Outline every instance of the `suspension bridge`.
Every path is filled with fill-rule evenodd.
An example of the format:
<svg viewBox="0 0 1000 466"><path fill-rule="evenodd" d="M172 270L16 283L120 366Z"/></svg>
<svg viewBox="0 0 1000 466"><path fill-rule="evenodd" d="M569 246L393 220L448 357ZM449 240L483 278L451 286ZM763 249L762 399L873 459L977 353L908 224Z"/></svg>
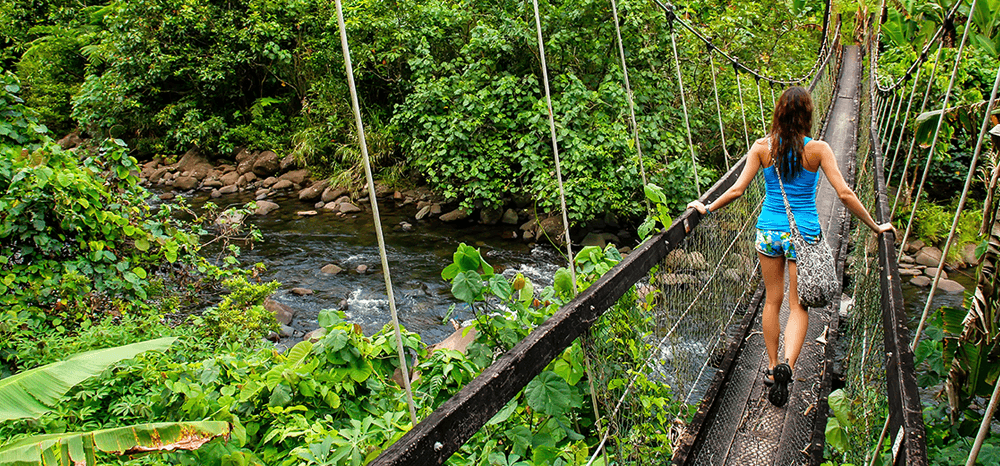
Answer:
<svg viewBox="0 0 1000 466"><path fill-rule="evenodd" d="M767 401L762 372L767 366L760 320L764 292L753 246L754 224L765 194L759 177L741 198L710 218L690 209L630 254L623 261L492 364L483 373L392 445L370 464L385 465L443 464L575 339L582 338L592 366L588 371L601 441L586 464L764 465L819 464L823 459L830 392L836 378L845 380L844 390L858 402L850 440L856 464L874 464L876 458L890 457L893 464L927 465L926 441L913 357L941 272L936 276L918 329L911 334L903 308L896 243L910 236L913 216L899 239L890 233L876 237L852 219L827 181L820 181L817 202L821 223L845 281L842 298L821 309L810 309L810 324L792 382L789 403L777 408ZM930 96L946 33L940 27L902 77L878 75L881 14L858 17L854 45L842 45L841 22L826 5L821 43L813 68L803 77L780 79L743 65L676 14L673 6L656 1L670 24L676 76L692 164L697 168L675 35L686 32L707 45L721 140L726 141L714 59L731 64L741 109L742 134L729 134L730 140L742 138L749 148L757 115L745 111L756 103L762 128L767 128L762 86L807 85L816 105L813 135L829 143L848 182L878 222L890 221L905 181L900 180L894 197L886 185L898 161L906 174L919 151L904 135L914 116L938 105ZM679 419L652 435L641 428L657 413L642 405L640 379L668 385L678 402L698 407L690 419ZM956 217L961 213L988 126L1000 79L999 68ZM617 42L627 94L632 133L640 165L642 146L629 84L626 57L618 31ZM700 197L707 204L735 183L746 160L739 160ZM940 108L947 110L969 29L968 22L956 52ZM644 456L643 442L658 442L665 434L674 443L670 457ZM533 5L547 102L548 78L538 5ZM338 0L337 5L350 86L355 89L348 44ZM357 96L352 97L371 189L372 184ZM558 182L562 183L554 118L549 101L549 115ZM389 269L379 235L391 311L396 322ZM927 157L914 203L918 201L934 157ZM931 76L920 80L924 64L934 56ZM960 1L946 13L944 25L955 19ZM929 153L940 143L941 117ZM918 84L927 83L918 111ZM573 257L569 231L565 231L568 257ZM617 5L611 0L616 28L619 24ZM629 383L611 383L625 374ZM942 271L947 247L937 270ZM909 152L899 151L909 141ZM400 347L400 364L406 364Z"/></svg>

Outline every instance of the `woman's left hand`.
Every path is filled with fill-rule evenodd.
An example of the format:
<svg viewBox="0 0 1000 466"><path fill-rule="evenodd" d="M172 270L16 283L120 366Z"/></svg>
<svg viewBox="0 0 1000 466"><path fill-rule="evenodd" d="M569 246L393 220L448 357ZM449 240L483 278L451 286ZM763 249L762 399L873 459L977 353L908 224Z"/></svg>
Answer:
<svg viewBox="0 0 1000 466"><path fill-rule="evenodd" d="M700 200L695 200L690 202L687 206L687 208L693 208L703 215L708 212L707 208Z"/></svg>

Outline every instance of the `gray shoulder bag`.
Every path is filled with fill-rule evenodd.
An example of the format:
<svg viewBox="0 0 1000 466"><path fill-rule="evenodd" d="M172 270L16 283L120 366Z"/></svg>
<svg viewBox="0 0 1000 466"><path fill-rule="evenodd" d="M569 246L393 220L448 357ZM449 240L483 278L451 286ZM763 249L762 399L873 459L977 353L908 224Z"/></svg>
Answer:
<svg viewBox="0 0 1000 466"><path fill-rule="evenodd" d="M802 236L797 227L783 184L776 160L774 160L775 169L783 198L790 227L790 241L795 248L797 268L797 288L800 303L807 307L816 308L824 307L835 299L841 291L841 286L837 278L834 260L831 248L821 235L816 243L810 243ZM768 147L769 153L771 148L771 137L768 136Z"/></svg>

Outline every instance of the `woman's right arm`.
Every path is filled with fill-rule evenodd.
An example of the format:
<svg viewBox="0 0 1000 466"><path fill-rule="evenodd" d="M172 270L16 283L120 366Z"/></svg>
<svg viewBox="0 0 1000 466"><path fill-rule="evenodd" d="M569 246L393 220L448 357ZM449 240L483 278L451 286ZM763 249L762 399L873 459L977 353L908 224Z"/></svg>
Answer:
<svg viewBox="0 0 1000 466"><path fill-rule="evenodd" d="M686 206L689 208L694 208L702 214L706 214L709 211L714 212L724 207L737 198L741 197L761 166L760 157L758 153L764 147L759 139L748 153L746 157L746 162L742 171L736 182L723 194L708 206L706 206L699 200L692 201Z"/></svg>
<svg viewBox="0 0 1000 466"><path fill-rule="evenodd" d="M822 141L816 141L815 145L820 154L820 166L842 203L867 226L876 233L881 233L895 229L890 222L878 224L858 198L855 192L847 184L838 166L836 158L828 144Z"/></svg>

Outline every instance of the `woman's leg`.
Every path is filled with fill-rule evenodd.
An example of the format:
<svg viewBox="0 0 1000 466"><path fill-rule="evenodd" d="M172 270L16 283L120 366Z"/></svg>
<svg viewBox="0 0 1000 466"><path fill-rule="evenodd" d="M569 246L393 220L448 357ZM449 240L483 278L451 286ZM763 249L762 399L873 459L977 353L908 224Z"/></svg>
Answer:
<svg viewBox="0 0 1000 466"><path fill-rule="evenodd" d="M785 257L771 257L758 252L766 293L766 297L762 317L763 332L769 360L768 369L774 368L779 363L777 353L781 331L780 312L784 294L784 279Z"/></svg>
<svg viewBox="0 0 1000 466"><path fill-rule="evenodd" d="M790 367L794 370L796 361L802 348L809 323L809 316L807 310L800 304L797 293L797 267L795 261L788 261L789 277L789 316L786 324L785 333L784 348L785 356Z"/></svg>

